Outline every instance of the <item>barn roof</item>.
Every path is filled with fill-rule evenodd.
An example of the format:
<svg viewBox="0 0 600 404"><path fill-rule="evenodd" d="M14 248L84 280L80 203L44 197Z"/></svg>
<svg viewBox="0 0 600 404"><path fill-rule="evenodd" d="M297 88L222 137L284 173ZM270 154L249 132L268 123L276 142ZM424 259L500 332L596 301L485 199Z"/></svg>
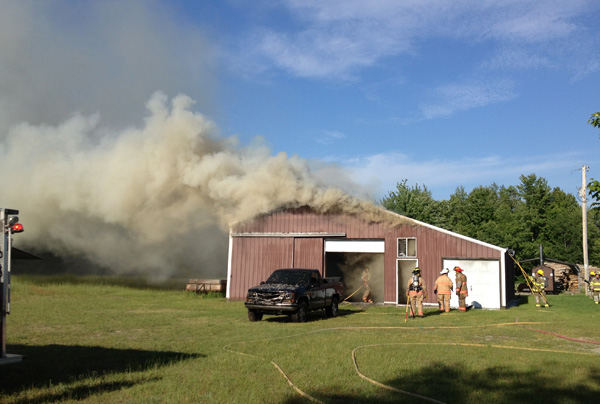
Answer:
<svg viewBox="0 0 600 404"><path fill-rule="evenodd" d="M378 205L368 202L362 201L356 205L353 205L351 209L335 208L331 208L321 212L309 206L304 206L296 208L290 207L281 207L270 212L257 216L250 220L233 225L232 229L244 223L250 222L259 218L269 216L283 211L298 210L306 209L318 215L334 215L347 214L361 216L368 222L380 223L385 222L394 227L404 225L424 227L486 247L502 252L506 252L507 248L501 247L432 225L388 210ZM345 236L345 234L327 234L315 233L314 237L336 237ZM285 234L291 237L299 234L289 233ZM311 234L302 233L305 238ZM232 235L242 235L232 231ZM251 235L246 232L245 235ZM256 237L260 234L254 234ZM277 234L279 237L283 234Z"/></svg>

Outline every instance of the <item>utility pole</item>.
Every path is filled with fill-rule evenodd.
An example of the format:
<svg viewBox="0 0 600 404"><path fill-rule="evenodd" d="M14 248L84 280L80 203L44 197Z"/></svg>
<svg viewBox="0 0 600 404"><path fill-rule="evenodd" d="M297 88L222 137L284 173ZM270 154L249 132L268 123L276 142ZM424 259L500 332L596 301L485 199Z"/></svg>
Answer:
<svg viewBox="0 0 600 404"><path fill-rule="evenodd" d="M585 280L589 279L588 251L587 223L587 208L586 204L587 200L587 191L586 187L587 183L586 178L586 171L590 168L584 165L582 167L582 186L580 190L580 194L582 201L582 219L583 241L583 250L584 268L584 272ZM586 287L586 295L588 294Z"/></svg>

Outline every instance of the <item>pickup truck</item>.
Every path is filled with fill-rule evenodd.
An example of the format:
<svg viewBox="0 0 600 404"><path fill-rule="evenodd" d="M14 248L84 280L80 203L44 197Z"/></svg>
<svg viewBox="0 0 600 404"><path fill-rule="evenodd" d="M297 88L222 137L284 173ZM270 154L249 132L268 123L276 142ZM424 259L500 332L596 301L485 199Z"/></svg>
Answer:
<svg viewBox="0 0 600 404"><path fill-rule="evenodd" d="M274 315L289 314L294 322L305 322L309 311L323 309L328 317L335 317L338 313L338 305L344 292L344 284L337 278L322 278L319 271L315 269L278 269L273 272L267 280L249 289L244 306L248 309L248 317L250 321L260 321L264 314Z"/></svg>

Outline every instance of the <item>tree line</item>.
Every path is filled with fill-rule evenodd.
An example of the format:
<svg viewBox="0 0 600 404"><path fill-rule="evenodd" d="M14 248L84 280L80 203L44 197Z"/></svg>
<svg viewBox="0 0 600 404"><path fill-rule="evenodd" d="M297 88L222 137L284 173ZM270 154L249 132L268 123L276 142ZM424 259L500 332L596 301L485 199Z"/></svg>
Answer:
<svg viewBox="0 0 600 404"><path fill-rule="evenodd" d="M390 211L495 245L512 249L519 260L539 257L539 245L543 246L545 257L571 263L583 263L583 236L582 209L574 195L566 193L559 188L551 188L546 179L531 174L519 176L521 183L516 186L499 186L495 184L474 188L469 194L460 186L448 200L435 201L425 185L408 186L406 179L396 185L396 191L391 191L380 201L381 205ZM600 265L600 181L592 178L587 186L592 203L587 215L588 251L589 264L596 266ZM592 114L587 123L600 130L600 111Z"/></svg>
<svg viewBox="0 0 600 404"><path fill-rule="evenodd" d="M398 183L395 190L388 193L379 203L386 209L417 220L495 245L515 250L516 257L520 260L538 257L540 245L543 245L544 256L551 259L574 263L583 264L582 209L576 197L563 191L559 187L551 188L546 179L531 174L520 176L521 184L514 186L499 186L495 184L477 187L467 193L463 187L458 187L448 200L435 201L425 185L408 186L406 179ZM590 265L600 265L600 210L591 208L588 212L588 254Z"/></svg>

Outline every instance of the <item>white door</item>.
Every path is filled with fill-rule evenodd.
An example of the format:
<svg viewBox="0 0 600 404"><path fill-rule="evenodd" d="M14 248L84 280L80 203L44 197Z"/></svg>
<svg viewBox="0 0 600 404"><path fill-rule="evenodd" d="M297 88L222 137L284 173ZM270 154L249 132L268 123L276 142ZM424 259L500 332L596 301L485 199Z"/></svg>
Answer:
<svg viewBox="0 0 600 404"><path fill-rule="evenodd" d="M453 259L443 260L443 268L448 268L450 271L449 276L455 284L455 273L452 269L456 266L461 267L467 277L468 293L466 300L467 306L472 305L476 308L497 309L501 309L500 260L471 260L465 259L461 260ZM458 307L458 298L455 293L456 288L451 295L451 307Z"/></svg>

